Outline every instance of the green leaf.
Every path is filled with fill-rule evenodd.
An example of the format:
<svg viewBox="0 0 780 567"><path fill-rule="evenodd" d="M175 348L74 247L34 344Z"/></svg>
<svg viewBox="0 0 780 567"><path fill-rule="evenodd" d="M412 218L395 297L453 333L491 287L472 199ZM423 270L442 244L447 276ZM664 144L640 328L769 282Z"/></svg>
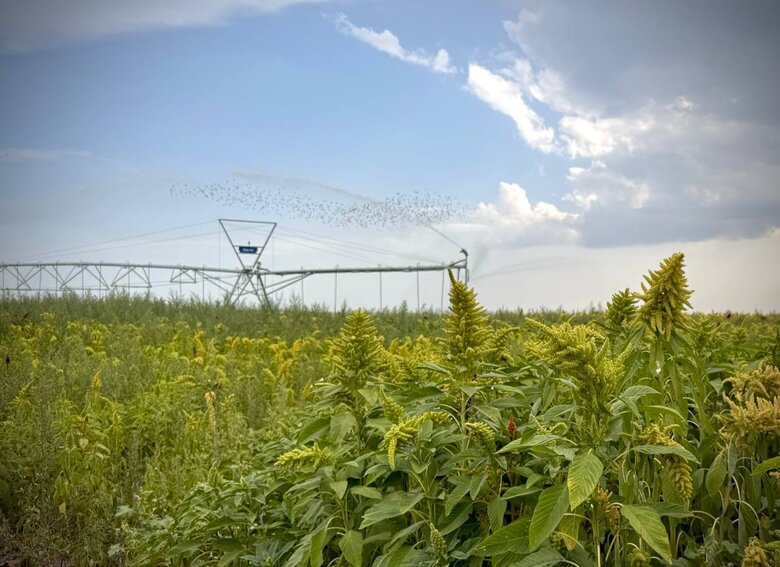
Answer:
<svg viewBox="0 0 780 567"><path fill-rule="evenodd" d="M239 540L232 538L225 538L214 541L213 548L224 552L218 563L218 567L222 567L226 566L245 552L243 545Z"/></svg>
<svg viewBox="0 0 780 567"><path fill-rule="evenodd" d="M548 409L537 418L542 422L554 421L559 418L565 418L566 414L570 413L576 409L576 405L572 404L559 404L554 406L553 406Z"/></svg>
<svg viewBox="0 0 780 567"><path fill-rule="evenodd" d="M579 529L583 519L581 515L570 513L565 515L559 524L557 531L563 538L566 548L570 551L574 550L577 546L579 535Z"/></svg>
<svg viewBox="0 0 780 567"><path fill-rule="evenodd" d="M383 550L384 553L390 553L398 544L403 544L410 535L416 532L423 526L424 522L419 521L403 529L397 533L384 545Z"/></svg>
<svg viewBox="0 0 780 567"><path fill-rule="evenodd" d="M640 445L632 447L632 450L645 454L654 455L663 455L672 454L680 456L694 463L699 463L699 460L691 453L683 447L674 445L673 446L657 445Z"/></svg>
<svg viewBox="0 0 780 567"><path fill-rule="evenodd" d="M362 388L358 390L361 395L366 401L369 406L375 406L379 397L377 391L372 388Z"/></svg>
<svg viewBox="0 0 780 567"><path fill-rule="evenodd" d="M426 362L417 366L418 369L425 369L429 370L445 375L449 375L450 371L442 367L431 362Z"/></svg>
<svg viewBox="0 0 780 567"><path fill-rule="evenodd" d="M212 544L212 547L217 550L227 552L239 550L239 551L243 551L243 546L242 542L237 539L233 538L223 538L215 540Z"/></svg>
<svg viewBox="0 0 780 567"><path fill-rule="evenodd" d="M502 498L509 500L515 498L527 496L535 494L541 491L541 488L536 488L532 486L517 486L510 488L503 494Z"/></svg>
<svg viewBox="0 0 780 567"><path fill-rule="evenodd" d="M387 554L380 556L373 564L374 567L400 567L405 564L407 558L413 550L413 548L406 546L402 546Z"/></svg>
<svg viewBox="0 0 780 567"><path fill-rule="evenodd" d="M654 502L649 504L661 517L684 518L688 518L693 516L692 512L682 505L674 502Z"/></svg>
<svg viewBox="0 0 780 567"><path fill-rule="evenodd" d="M330 484L331 489L333 490L339 500L343 499L343 498L348 486L348 480L338 480L336 481L331 481Z"/></svg>
<svg viewBox="0 0 780 567"><path fill-rule="evenodd" d="M678 423L684 423L685 419L679 411L672 407L661 405L647 405L645 406L639 406L639 410L651 416L658 415L667 414L675 418Z"/></svg>
<svg viewBox="0 0 780 567"><path fill-rule="evenodd" d="M366 498L373 499L382 499L382 493L377 489L372 487L360 486L356 486L351 489L351 493L357 495L362 496Z"/></svg>
<svg viewBox="0 0 780 567"><path fill-rule="evenodd" d="M727 470L729 475L732 476L735 474L738 460L738 453L736 447L732 444L727 445Z"/></svg>
<svg viewBox="0 0 780 567"><path fill-rule="evenodd" d="M650 506L644 505L621 505L621 514L626 518L631 526L647 544L661 556L666 562L671 563L672 559L668 535L665 527L658 512Z"/></svg>
<svg viewBox="0 0 780 567"><path fill-rule="evenodd" d="M411 389L404 392L404 403L406 404L417 401L434 399L443 397L446 394L437 387L433 386L426 386L419 388Z"/></svg>
<svg viewBox="0 0 780 567"><path fill-rule="evenodd" d="M612 404L611 409L612 414L616 415L622 411L624 407L628 406L634 413L639 412L635 402L640 399L642 396L654 394L661 394L655 389L645 385L633 385L625 389Z"/></svg>
<svg viewBox="0 0 780 567"><path fill-rule="evenodd" d="M755 468L752 473L753 476L758 476L768 471L775 469L780 468L780 456L777 456L764 461Z"/></svg>
<svg viewBox="0 0 780 567"><path fill-rule="evenodd" d="M727 472L727 465L723 453L719 453L714 459L708 471L705 483L707 491L711 496L719 492L724 483Z"/></svg>
<svg viewBox="0 0 780 567"><path fill-rule="evenodd" d="M565 513L569 511L569 495L566 485L557 485L545 489L541 494L534 510L529 529L529 547L533 552L540 547L552 533L558 525Z"/></svg>
<svg viewBox="0 0 780 567"><path fill-rule="evenodd" d="M528 552L528 546L529 522L528 518L523 518L507 525L488 536L472 548L471 555L488 556L500 555L510 551L521 553Z"/></svg>
<svg viewBox="0 0 780 567"><path fill-rule="evenodd" d="M507 397L503 398L498 398L489 403L490 405L496 408L505 408L523 407L527 406L527 401L514 398Z"/></svg>
<svg viewBox="0 0 780 567"><path fill-rule="evenodd" d="M320 437L329 426L330 422L330 418L320 418L310 422L302 428L297 438L298 444L305 444L312 440Z"/></svg>
<svg viewBox="0 0 780 567"><path fill-rule="evenodd" d="M480 386L460 385L456 387L463 392L466 396L470 398L474 396L481 388Z"/></svg>
<svg viewBox="0 0 780 567"><path fill-rule="evenodd" d="M563 556L557 551L551 548L543 548L525 557L519 562L513 564L513 567L552 567L565 560Z"/></svg>
<svg viewBox="0 0 780 567"><path fill-rule="evenodd" d="M473 510L473 502L461 502L452 510L451 514L445 517L441 522L441 526L439 527L439 531L442 535L446 535L457 529L468 520Z"/></svg>
<svg viewBox="0 0 780 567"><path fill-rule="evenodd" d="M487 479L487 474L484 473L478 476L471 477L471 482L469 488L469 492L472 498L472 499L476 499L481 491L482 487Z"/></svg>
<svg viewBox="0 0 780 567"><path fill-rule="evenodd" d="M322 552L327 541L327 525L314 533L311 538L310 557L310 563L311 567L320 567L324 560Z"/></svg>
<svg viewBox="0 0 780 567"><path fill-rule="evenodd" d="M575 456L569 471L567 482L570 506L572 510L588 498L593 492L603 472L603 464L599 459L591 450L586 453L581 453Z"/></svg>
<svg viewBox="0 0 780 567"><path fill-rule="evenodd" d="M396 553L394 553L387 565L387 567L417 567L422 563L431 558L426 552L412 548L405 548L409 550L404 553L404 548L399 548Z"/></svg>
<svg viewBox="0 0 780 567"><path fill-rule="evenodd" d="M491 532L501 528L503 524L503 520L507 506L507 501L500 498L500 497L496 497L490 501L487 506L488 517L490 522L490 526Z"/></svg>
<svg viewBox="0 0 780 567"><path fill-rule="evenodd" d="M405 514L424 498L422 493L416 493L396 492L389 495L382 501L370 507L364 515L359 529L363 529L384 520Z"/></svg>
<svg viewBox="0 0 780 567"><path fill-rule="evenodd" d="M562 437L548 434L538 434L526 439L517 439L509 443L499 450L498 453L515 452L519 450L542 445L546 445L557 441L564 440Z"/></svg>
<svg viewBox="0 0 780 567"><path fill-rule="evenodd" d="M362 563L362 554L363 536L359 531L353 530L349 530L339 541L339 547L342 551L344 557L351 566L355 567L361 567Z"/></svg>
<svg viewBox="0 0 780 567"><path fill-rule="evenodd" d="M342 441L346 436L356 425L356 421L353 415L348 412L342 412L332 416L330 422L330 436L335 441Z"/></svg>
<svg viewBox="0 0 780 567"><path fill-rule="evenodd" d="M185 556L193 551L200 549L201 545L203 542L199 540L186 540L176 543L178 544L171 548L169 553L173 556L177 556L180 555Z"/></svg>
<svg viewBox="0 0 780 567"><path fill-rule="evenodd" d="M450 481L454 486L447 496L445 502L445 515L449 515L455 506L459 503L469 490L472 477L466 476L455 476L450 479Z"/></svg>
<svg viewBox="0 0 780 567"><path fill-rule="evenodd" d="M657 394L660 395L660 392L654 388L646 385L633 385L628 387L623 391L619 397L621 399L632 399L636 400L645 395Z"/></svg>

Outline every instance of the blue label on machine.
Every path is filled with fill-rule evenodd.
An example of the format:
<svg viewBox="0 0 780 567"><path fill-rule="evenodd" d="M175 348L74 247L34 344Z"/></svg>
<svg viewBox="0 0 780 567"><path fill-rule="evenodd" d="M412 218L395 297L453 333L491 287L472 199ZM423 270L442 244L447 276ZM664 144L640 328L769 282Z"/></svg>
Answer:
<svg viewBox="0 0 780 567"><path fill-rule="evenodd" d="M254 246L239 246L238 249L240 254L256 254L258 250L258 247Z"/></svg>

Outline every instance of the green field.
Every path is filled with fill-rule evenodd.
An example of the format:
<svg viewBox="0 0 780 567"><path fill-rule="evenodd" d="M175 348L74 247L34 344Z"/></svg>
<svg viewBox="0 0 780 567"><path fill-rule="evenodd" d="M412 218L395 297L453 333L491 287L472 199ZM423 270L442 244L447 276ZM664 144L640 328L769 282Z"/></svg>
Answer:
<svg viewBox="0 0 780 567"><path fill-rule="evenodd" d="M0 313L0 565L103 565L474 566L780 565L780 315L691 313L682 256L676 254L647 276L644 289L615 293L605 311L484 313L472 289L454 281L446 314L402 310L334 312L312 308L256 309L119 296L101 300L77 297L1 299Z"/></svg>

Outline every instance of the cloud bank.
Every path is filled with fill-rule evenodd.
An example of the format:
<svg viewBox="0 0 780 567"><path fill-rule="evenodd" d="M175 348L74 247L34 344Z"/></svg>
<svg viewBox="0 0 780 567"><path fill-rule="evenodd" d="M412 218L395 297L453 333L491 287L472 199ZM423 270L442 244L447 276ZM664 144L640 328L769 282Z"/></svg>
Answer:
<svg viewBox="0 0 780 567"><path fill-rule="evenodd" d="M537 11L523 10L515 20L504 22L504 28L515 47L484 62L469 64L467 88L475 97L514 122L520 137L529 148L568 164L566 176L560 182L562 210L567 210L580 242L591 247L717 238L760 237L780 225L780 195L776 181L780 175L780 112L757 121L743 109L723 107L719 93L690 88L697 96L665 87L659 99L634 92L617 101L604 87L587 81L577 73L591 49L573 52L571 44L586 45L587 32L571 27L572 15L544 5ZM707 39L692 31L696 46L689 46L685 61L667 61L678 84L691 84L680 79L681 68L693 77L706 75L713 61L696 47ZM617 53L595 65L592 72L615 74L607 84L620 80L622 90L641 90L646 83L635 79L639 71L633 70L626 76L624 68L614 63L626 54ZM731 86L747 100L754 100L757 80ZM655 52L655 47L625 39L625 51ZM566 65L572 77L545 62L562 60L557 51L565 52L570 58ZM631 22L637 37L643 37L643 23L637 19ZM745 52L733 37L725 40ZM626 11L617 9L617 20ZM731 106L739 106L737 96Z"/></svg>

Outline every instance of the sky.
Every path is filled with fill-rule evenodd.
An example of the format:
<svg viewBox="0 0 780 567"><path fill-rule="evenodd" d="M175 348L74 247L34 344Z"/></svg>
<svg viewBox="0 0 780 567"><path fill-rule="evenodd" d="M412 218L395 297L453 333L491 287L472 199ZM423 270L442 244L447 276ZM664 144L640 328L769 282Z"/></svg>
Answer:
<svg viewBox="0 0 780 567"><path fill-rule="evenodd" d="M599 2L497 0L482 2L455 0L185 0L129 2L30 0L0 3L0 262L74 260L231 266L237 263L217 224L217 218L275 221L279 226L262 261L268 268L437 264L460 259L460 248L468 249L472 283L488 308L583 308L605 304L617 289L638 289L644 274L673 252L685 252L696 311L780 311L780 45L780 4L771 1ZM335 291L337 303L378 307L378 276L343 277ZM406 274L383 279L383 305L416 300L416 276ZM323 278L306 283L306 301L333 302L335 282ZM439 307L442 297L440 274L421 277L422 304Z"/></svg>

